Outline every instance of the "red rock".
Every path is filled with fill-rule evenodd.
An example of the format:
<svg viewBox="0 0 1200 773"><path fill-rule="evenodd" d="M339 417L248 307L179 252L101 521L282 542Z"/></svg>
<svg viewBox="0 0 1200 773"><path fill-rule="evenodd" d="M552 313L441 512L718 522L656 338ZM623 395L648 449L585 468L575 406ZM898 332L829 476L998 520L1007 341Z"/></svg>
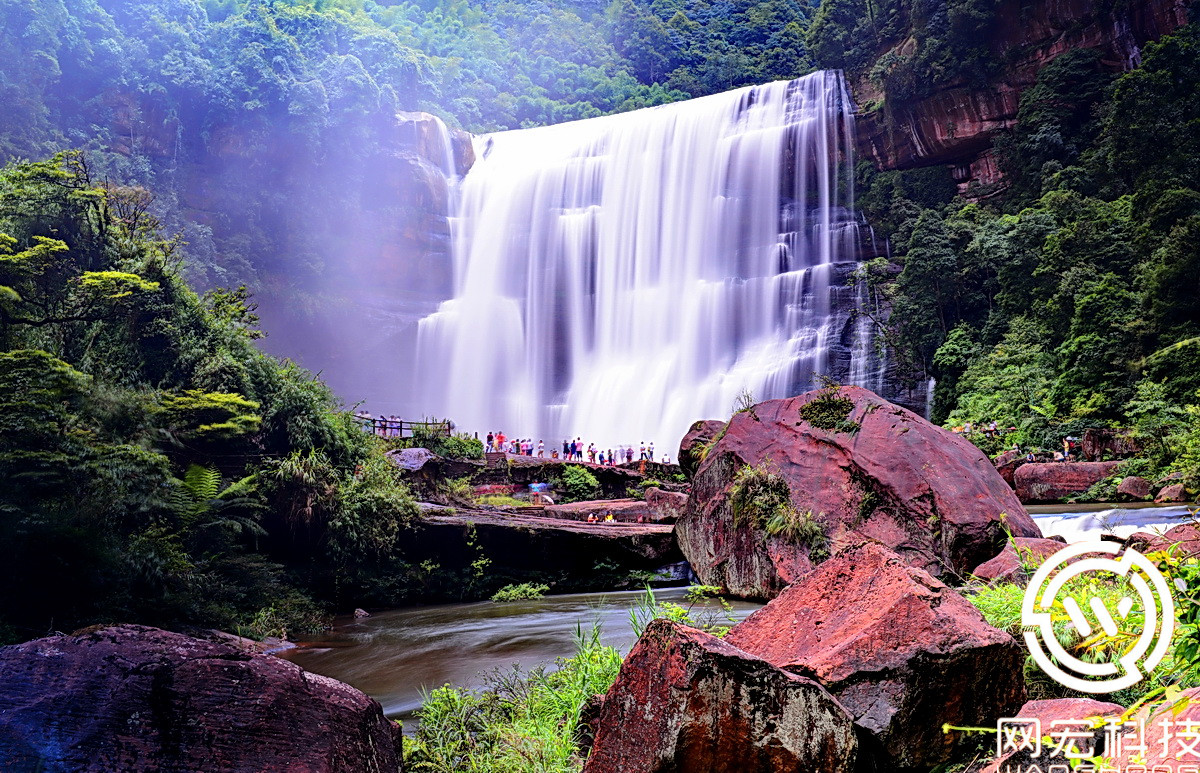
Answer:
<svg viewBox="0 0 1200 773"><path fill-rule="evenodd" d="M841 706L817 682L778 669L715 637L692 628L661 619L650 624L621 667L618 678L605 697L592 750L583 773L659 773L693 771L708 773L773 773L777 771L808 771L826 773L848 773L855 768L857 745L853 724Z"/></svg>
<svg viewBox="0 0 1200 773"><path fill-rule="evenodd" d="M880 169L905 169L950 163L962 191L971 182L986 185L1002 182L1002 173L991 149L994 134L1014 127L1022 92L1035 84L1039 70L1062 53L1078 49L1098 49L1103 66L1116 72L1131 69L1139 58L1140 46L1188 23L1187 0L1153 0L1116 6L1103 6L1087 0L1064 0L1030 3L1019 0L1001 0L995 14L997 23L991 24L976 42L1005 64L985 85L960 80L939 84L928 96L860 114L857 126L859 156L873 160ZM856 103L863 106L883 96L865 72L852 85ZM893 52L905 56L912 52L902 50L904 34Z"/></svg>
<svg viewBox="0 0 1200 773"><path fill-rule="evenodd" d="M1126 544L1141 553L1145 554L1171 550L1173 555L1179 557L1186 557L1191 556L1200 557L1200 525L1193 523L1185 523L1170 529L1161 535L1142 532L1135 533L1127 539Z"/></svg>
<svg viewBox="0 0 1200 773"><path fill-rule="evenodd" d="M1117 487L1117 494L1121 497L1136 501L1144 501L1150 499L1152 490L1151 484L1147 479L1137 476L1126 476Z"/></svg>
<svg viewBox="0 0 1200 773"><path fill-rule="evenodd" d="M545 507L543 513L548 517L580 521L585 521L593 515L600 521L604 521L611 514L614 520L627 523L635 523L640 515L644 523L658 523L657 514L646 501L633 499L619 499L617 500L592 500L549 506Z"/></svg>
<svg viewBox="0 0 1200 773"><path fill-rule="evenodd" d="M1102 752L1105 733L1103 726L1094 729L1085 720L1121 715L1125 709L1118 704L1083 698L1064 698L1046 700L1030 701L1014 714L1014 718L1039 721L1040 736L1044 737L1055 731L1090 731L1091 742L1076 741L1078 750L1092 756ZM1006 753L981 769L980 773L1005 773L1009 771L1027 771L1032 765L1037 765L1039 770L1045 770L1052 764L1066 766L1070 761L1060 756L1051 756L1053 748L1043 748L1037 756L1031 756L1028 751Z"/></svg>
<svg viewBox="0 0 1200 773"><path fill-rule="evenodd" d="M0 650L0 770L144 771L270 771L396 771L401 765L399 726L384 717L379 703L346 684L308 672L284 660L145 626L121 625L40 639Z"/></svg>
<svg viewBox="0 0 1200 773"><path fill-rule="evenodd" d="M680 443L677 459L683 473L688 479L692 478L702 460L702 448L710 444L712 440L724 431L727 422L716 420L700 420L693 423Z"/></svg>
<svg viewBox="0 0 1200 773"><path fill-rule="evenodd" d="M1028 563L1036 568L1048 557L1065 547L1062 543L1052 540L1036 538L1015 538L1015 545L1011 542L996 556L973 570L971 574L980 579L992 582L1015 582L1026 578L1023 564Z"/></svg>
<svg viewBox="0 0 1200 773"><path fill-rule="evenodd" d="M840 393L854 404L848 420L861 426L854 432L819 429L801 417L801 407L821 397L821 392L765 402L735 415L694 476L687 514L677 525L677 536L684 554L703 583L722 586L735 596L769 598L813 569L808 549L781 536L771 537L756 523L744 522L735 527L729 497L735 475L744 466L766 463L789 484L792 506L800 513L810 513L826 530L831 550L865 536L888 545L916 565L936 575L967 572L998 553L1007 538L1001 526L1001 514L1016 537L1040 536L1040 531L984 454L965 440L859 387L842 387Z"/></svg>
<svg viewBox="0 0 1200 773"><path fill-rule="evenodd" d="M1085 430L1081 443L1081 450L1085 459L1089 461L1102 461L1106 455L1111 459L1122 459L1141 455L1144 450L1141 443L1130 429L1117 430L1111 429L1092 428Z"/></svg>
<svg viewBox="0 0 1200 773"><path fill-rule="evenodd" d="M685 514L688 500L688 496L681 493L666 491L656 487L648 487L645 492L645 500L654 514L655 522L666 523L674 523Z"/></svg>
<svg viewBox="0 0 1200 773"><path fill-rule="evenodd" d="M1121 462L1111 461L1107 462L1078 462L1036 463L1026 464L1017 469L1014 476L1017 496L1022 503L1055 502L1085 492L1093 485L1114 474Z"/></svg>
<svg viewBox="0 0 1200 773"><path fill-rule="evenodd" d="M897 554L878 544L868 543L845 549L731 630L725 641L782 669L813 676L826 686L862 728L874 735L888 764L883 769L930 767L950 760L959 736L942 732L943 722L958 726L986 726L1020 706L1026 695L1021 670L1026 656L1011 636L988 625L979 612L958 593L922 570L907 565Z"/></svg>
<svg viewBox="0 0 1200 773"><path fill-rule="evenodd" d="M1179 503L1191 501L1184 484L1180 483L1176 483L1167 486L1160 490L1154 501L1157 503Z"/></svg>
<svg viewBox="0 0 1200 773"><path fill-rule="evenodd" d="M1026 463L1025 455L1019 451L1011 450L1005 452L996 458L993 463L1000 475L1010 487L1015 489L1015 482L1014 477L1016 469Z"/></svg>
<svg viewBox="0 0 1200 773"><path fill-rule="evenodd" d="M1191 744L1194 739L1194 728L1200 726L1200 687L1183 690L1177 709L1174 703L1151 703L1144 706L1131 718L1129 727L1144 725L1146 735L1141 740L1130 733L1117 737L1114 748L1105 748L1105 758L1111 767L1120 771L1154 773L1161 771L1180 773L1189 772L1200 766L1200 756L1193 753L1183 753L1185 744ZM1169 722L1166 749L1162 742L1164 735L1163 722ZM1142 742L1146 748L1137 749Z"/></svg>

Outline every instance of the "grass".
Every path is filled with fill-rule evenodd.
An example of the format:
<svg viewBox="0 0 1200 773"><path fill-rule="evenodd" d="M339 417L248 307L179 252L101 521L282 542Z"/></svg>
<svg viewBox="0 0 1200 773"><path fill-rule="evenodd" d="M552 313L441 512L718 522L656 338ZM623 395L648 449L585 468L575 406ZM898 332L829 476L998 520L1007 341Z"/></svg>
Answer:
<svg viewBox="0 0 1200 773"><path fill-rule="evenodd" d="M616 678L622 661L619 651L601 644L599 627L594 625L588 633L576 628L576 655L556 661L557 668L549 672L540 666L525 674L518 670L491 673L483 690L469 690L446 685L430 692L418 714L420 726L413 737L405 742L405 765L409 771L517 773L577 773L582 764L575 741L582 706L594 695L606 692Z"/></svg>
<svg viewBox="0 0 1200 773"><path fill-rule="evenodd" d="M791 502L790 488L783 478L764 462L756 466L746 465L737 472L730 490L730 502L734 526L748 522L763 530L768 537L776 537L808 549L810 558L816 563L828 557L828 538L818 516L809 511L800 513Z"/></svg>

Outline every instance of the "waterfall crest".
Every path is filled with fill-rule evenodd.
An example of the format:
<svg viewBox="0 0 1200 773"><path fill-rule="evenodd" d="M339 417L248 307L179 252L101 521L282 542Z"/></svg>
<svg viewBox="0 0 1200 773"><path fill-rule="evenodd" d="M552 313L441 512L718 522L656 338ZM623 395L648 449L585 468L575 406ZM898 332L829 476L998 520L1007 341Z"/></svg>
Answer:
<svg viewBox="0 0 1200 773"><path fill-rule="evenodd" d="M859 293L845 283L860 253L860 227L853 210L853 106L840 72L819 72L796 80L772 83L625 114L475 138L477 162L460 182L452 225L455 295L420 323L418 334L419 402L427 414L452 417L461 429L545 440L550 448L577 436L606 448L648 442L669 455L694 419L727 417L740 393L748 388L759 401L811 389L816 373L867 382L881 370L866 362L863 322L852 313Z"/></svg>

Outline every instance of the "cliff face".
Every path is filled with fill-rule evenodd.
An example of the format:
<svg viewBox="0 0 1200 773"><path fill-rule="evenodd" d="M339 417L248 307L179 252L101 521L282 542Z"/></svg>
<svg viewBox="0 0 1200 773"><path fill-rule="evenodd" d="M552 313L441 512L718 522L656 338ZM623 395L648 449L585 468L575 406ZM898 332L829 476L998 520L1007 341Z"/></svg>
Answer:
<svg viewBox="0 0 1200 773"><path fill-rule="evenodd" d="M1002 0L988 45L993 57L1007 63L997 77L983 89L959 81L940 88L928 97L905 104L890 104L890 118L880 109L858 116L858 153L886 171L944 164L952 165L961 191L973 184L992 187L1003 178L991 150L994 133L1014 126L1022 92L1035 83L1038 71L1061 53L1079 48L1100 50L1103 63L1117 72L1128 70L1139 64L1141 46L1187 24L1187 0L1133 0L1110 10L1102 10L1094 0ZM864 75L851 84L859 106L882 98L876 87Z"/></svg>

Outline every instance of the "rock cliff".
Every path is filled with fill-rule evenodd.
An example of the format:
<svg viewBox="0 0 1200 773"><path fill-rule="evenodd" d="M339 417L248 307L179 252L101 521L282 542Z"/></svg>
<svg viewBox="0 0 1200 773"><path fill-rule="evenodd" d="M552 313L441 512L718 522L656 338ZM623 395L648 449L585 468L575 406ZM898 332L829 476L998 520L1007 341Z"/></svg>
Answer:
<svg viewBox="0 0 1200 773"><path fill-rule="evenodd" d="M858 116L859 155L873 160L881 169L904 169L943 164L953 165L955 178L964 190L972 183L988 187L1001 181L1001 172L991 149L994 133L1014 126L1022 91L1034 84L1039 70L1065 51L1083 48L1100 50L1103 63L1114 70L1125 71L1139 64L1141 47L1187 23L1187 0L1136 0L1127 4L1102 4L1087 0L1002 0L986 46L993 57L1006 63L997 76L983 88L959 80L949 82L926 97L909 103L889 105L890 110L871 110ZM858 105L878 104L882 95L864 73L851 84Z"/></svg>

